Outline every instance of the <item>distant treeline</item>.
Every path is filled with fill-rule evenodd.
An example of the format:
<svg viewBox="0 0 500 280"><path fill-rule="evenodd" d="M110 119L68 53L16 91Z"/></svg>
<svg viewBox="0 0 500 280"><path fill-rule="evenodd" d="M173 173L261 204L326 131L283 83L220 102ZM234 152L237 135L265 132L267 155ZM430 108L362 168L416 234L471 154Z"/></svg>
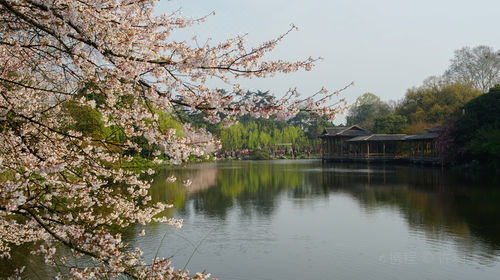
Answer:
<svg viewBox="0 0 500 280"><path fill-rule="evenodd" d="M257 151L261 151L273 154L290 154L305 153L309 154L318 152L320 142L318 137L325 127L333 127L333 124L324 117L306 112L301 112L293 118L286 120L280 120L274 117L266 118L257 118L247 115L236 118L235 123L229 126L220 123L216 125L210 123L204 120L203 114L191 115L189 113L185 114L183 118L198 128L205 128L216 136L221 142L223 153L245 150L250 152ZM258 92L259 95L270 93ZM248 95L255 94L248 91Z"/></svg>
<svg viewBox="0 0 500 280"><path fill-rule="evenodd" d="M379 97L371 93L366 93L358 98L351 108L347 117L347 125L357 124L376 133L419 133L434 126L441 125L464 106L468 102L500 83L500 52L488 46L478 46L473 48L465 47L455 51L448 68L442 75L428 77L421 86L409 89L402 100L396 101L383 102Z"/></svg>
<svg viewBox="0 0 500 280"><path fill-rule="evenodd" d="M346 118L346 125L359 125L375 133L420 133L437 126L445 128L440 142L448 161L461 162L477 160L484 161L498 161L500 157L500 103L498 98L500 89L496 87L484 94L491 87L500 82L500 55L490 47L480 46L475 48L463 48L456 51L449 68L443 75L426 79L421 86L408 89L402 100L386 102L373 93L366 93L360 96L351 107ZM161 112L157 121L161 130L175 129L180 137L183 133L182 123L188 123L197 128L204 128L220 139L222 146L222 152L247 151L260 151L265 154L300 153L315 153L319 147L318 137L325 127L335 126L324 117L306 112L302 112L290 120L282 120L272 117L267 119L251 117L247 115L236 118L236 124L228 127L221 123L213 124L207 121L204 114L185 111L175 108L170 112ZM152 157L155 147L150 146L142 135L128 139L119 126L105 127L100 113L89 106L80 107L69 101L64 106L67 114L74 120L68 122L67 130L81 131L83 135L92 136L119 144L129 140L134 142L140 147L140 151L124 151L129 155L147 159ZM262 101L255 106L264 106L266 101L273 98L269 92L263 91L252 92L247 91L244 98L257 98Z"/></svg>
<svg viewBox="0 0 500 280"><path fill-rule="evenodd" d="M500 53L487 46L479 46L474 48L466 47L456 51L449 67L443 75L431 77L425 80L421 86L409 89L402 100L384 102L376 95L372 93L366 93L360 96L351 107L346 119L346 125L358 124L374 133L405 133L409 134L422 133L431 128L440 126L444 129L438 140L441 152L446 161L459 163L475 161L499 163L500 159L500 103L499 99L500 69Z"/></svg>
<svg viewBox="0 0 500 280"><path fill-rule="evenodd" d="M428 129L441 125L453 115L461 110L462 106L471 100L479 96L481 92L470 85L457 83L433 83L433 80L428 80L421 87L409 89L403 99L397 102L384 102L377 95L370 93L366 93L359 97L350 109L346 119L347 125L352 125L357 124L369 130L374 133L421 133Z"/></svg>

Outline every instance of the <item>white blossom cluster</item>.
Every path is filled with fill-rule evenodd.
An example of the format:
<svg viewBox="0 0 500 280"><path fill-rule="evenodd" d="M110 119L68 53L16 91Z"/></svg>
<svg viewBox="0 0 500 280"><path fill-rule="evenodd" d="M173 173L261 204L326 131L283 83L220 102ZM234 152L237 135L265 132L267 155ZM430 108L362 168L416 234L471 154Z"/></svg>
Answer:
<svg viewBox="0 0 500 280"><path fill-rule="evenodd" d="M311 69L318 59L311 58L295 62L263 60L264 55L273 50L286 34L253 48L247 48L243 37L238 37L213 45L193 46L189 43L169 39L173 32L204 20L184 18L175 13L156 16L154 12L155 0L0 0L0 257L9 257L11 245L40 244L35 252L43 255L47 263L67 267L68 273L59 275L59 279L109 279L123 274L136 279L206 279L206 274L191 274L173 269L168 259L155 259L150 265L143 262L140 249L130 250L115 230L138 223L164 222L180 228L182 221L163 217L161 213L172 205L151 202L150 183L139 178L140 174L116 167L132 158L123 156L123 150L141 150L130 138L140 135L158 149L156 162L167 156L172 163L182 163L191 155L203 156L218 148L219 144L208 132L185 125L181 137L172 129L159 129L157 111L171 111L180 106L192 110L205 112L211 121L220 121L220 116L251 114L262 117L276 116L288 119L303 109L332 117L343 109L342 103L326 106L328 100L339 93L323 89L309 98L298 99L296 90L290 90L284 97L264 106L254 106L259 100L245 100L237 94L228 94L208 88L205 84L208 79L217 78L230 84L235 78L269 77L275 74ZM69 114L66 106L71 103L76 106L92 108L100 113L106 127L126 136L124 141L84 134L68 127L74 120ZM74 254L91 256L95 265L85 268L71 267L64 258L57 258L60 245L68 246Z"/></svg>

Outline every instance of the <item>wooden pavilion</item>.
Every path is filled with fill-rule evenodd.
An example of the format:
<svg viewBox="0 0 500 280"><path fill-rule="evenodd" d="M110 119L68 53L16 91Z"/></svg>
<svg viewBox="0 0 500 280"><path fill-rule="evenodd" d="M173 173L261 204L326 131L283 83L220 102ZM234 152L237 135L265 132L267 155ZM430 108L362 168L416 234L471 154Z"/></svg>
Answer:
<svg viewBox="0 0 500 280"><path fill-rule="evenodd" d="M347 155L351 158L366 160L376 161L399 160L403 159L407 157L406 146L405 140L407 136L406 134L373 134L366 136L360 136L347 140L348 145L349 143L351 153Z"/></svg>
<svg viewBox="0 0 500 280"><path fill-rule="evenodd" d="M349 153L350 145L346 141L355 137L362 136L370 135L371 133L367 130L355 125L348 127L343 127L325 128L323 132L320 136L322 140L322 158L325 160L344 160Z"/></svg>
<svg viewBox="0 0 500 280"><path fill-rule="evenodd" d="M348 127L344 127L326 128L321 135L322 143L322 159L325 161L367 161L372 162L379 161L383 162L390 161L398 161L432 163L440 163L440 158L436 148L436 141L438 134L438 129L429 130L427 133L413 135L401 134L372 134L367 130L356 125Z"/></svg>
<svg viewBox="0 0 500 280"><path fill-rule="evenodd" d="M407 142L411 143L410 160L413 162L433 162L441 159L437 147L437 142L436 140L438 136L439 128L436 129L430 129L427 133L408 136L406 140Z"/></svg>

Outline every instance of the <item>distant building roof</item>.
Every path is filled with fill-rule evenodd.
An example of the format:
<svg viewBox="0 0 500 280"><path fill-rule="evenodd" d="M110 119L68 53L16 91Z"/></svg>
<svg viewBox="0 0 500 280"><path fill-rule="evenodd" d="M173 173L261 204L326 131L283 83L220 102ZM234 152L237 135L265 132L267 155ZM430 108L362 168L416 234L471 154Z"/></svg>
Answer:
<svg viewBox="0 0 500 280"><path fill-rule="evenodd" d="M326 135L331 136L336 135L340 132L346 129L346 127L335 127L331 128L325 128L322 134L326 136Z"/></svg>
<svg viewBox="0 0 500 280"><path fill-rule="evenodd" d="M320 137L333 137L337 136L352 137L352 138L346 141L351 142L360 142L391 141L405 141L430 140L434 139L438 137L438 132L442 130L442 127L436 127L427 131L427 133L411 135L403 134L373 134L369 131L356 125L348 127L345 126L329 128L325 128L323 132Z"/></svg>
<svg viewBox="0 0 500 280"><path fill-rule="evenodd" d="M356 125L352 125L354 126L347 127L343 126L341 127L325 128L321 136L319 137L345 136L352 137L353 137L365 135L369 135L370 133L369 131L360 127Z"/></svg>
<svg viewBox="0 0 500 280"><path fill-rule="evenodd" d="M409 135L403 134L371 134L373 135L361 136L360 136L347 140L349 142L359 142L384 141L399 141L406 140L408 136Z"/></svg>

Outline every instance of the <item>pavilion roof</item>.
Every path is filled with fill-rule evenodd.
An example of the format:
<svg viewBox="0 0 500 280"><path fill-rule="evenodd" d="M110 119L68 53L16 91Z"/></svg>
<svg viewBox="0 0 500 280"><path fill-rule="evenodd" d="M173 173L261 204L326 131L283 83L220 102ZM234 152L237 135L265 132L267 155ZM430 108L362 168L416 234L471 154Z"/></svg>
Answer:
<svg viewBox="0 0 500 280"><path fill-rule="evenodd" d="M360 136L347 140L347 142L364 142L383 141L403 141L407 139L408 135L406 134L370 134L372 135Z"/></svg>
<svg viewBox="0 0 500 280"><path fill-rule="evenodd" d="M319 137L327 137L340 136L357 137L355 136L369 135L370 133L369 131L356 125L355 125L347 127L345 126L329 128L325 128L321 136Z"/></svg>

